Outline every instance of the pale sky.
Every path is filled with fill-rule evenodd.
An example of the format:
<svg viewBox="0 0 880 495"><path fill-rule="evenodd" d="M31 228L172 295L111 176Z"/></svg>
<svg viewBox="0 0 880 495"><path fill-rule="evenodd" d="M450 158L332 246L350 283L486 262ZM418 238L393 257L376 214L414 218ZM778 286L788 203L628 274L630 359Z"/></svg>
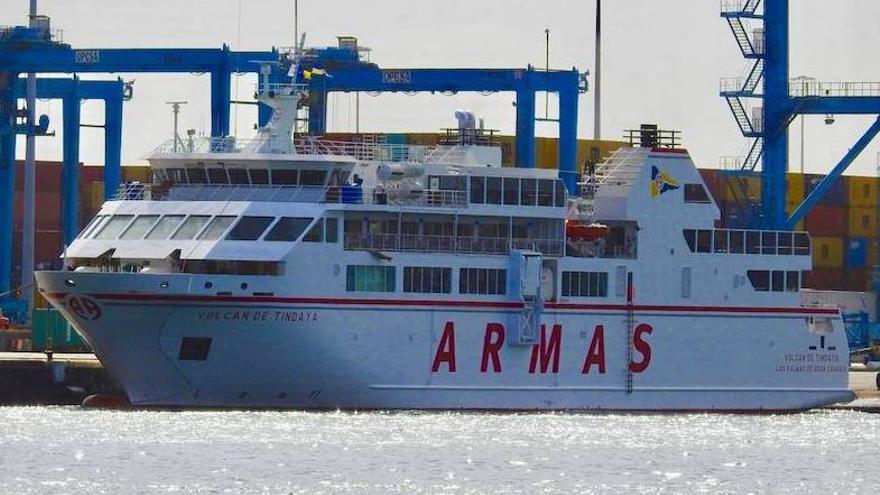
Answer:
<svg viewBox="0 0 880 495"><path fill-rule="evenodd" d="M719 78L740 75L746 65L725 22L719 16L719 0L606 0L603 5L603 138L616 139L623 129L649 123L682 130L685 142L700 167L717 167L719 156L741 154L746 145L717 89ZM354 35L373 50L371 59L382 67L520 67L544 64L544 28L551 29L551 67L593 70L593 1L568 0L389 0L355 1L299 0L300 30L308 33L307 46L333 45L336 35ZM39 13L51 16L54 27L63 30L64 40L75 48L170 47L220 47L224 42L241 51L293 45L293 0L154 0L150 1L40 0ZM880 68L871 54L880 53L880 3L875 0L791 0L791 76L803 74L827 81L880 81ZM136 79L134 99L124 107L123 164L143 163L140 157L171 136L171 113L164 101L189 100L181 114L181 127L209 131L209 75L121 74L124 79ZM487 126L514 133L513 94L476 94L361 97L361 130L381 132L433 131L454 124L453 111L465 107L485 118ZM819 116L806 118L806 172L828 172L871 123L874 117L840 117L828 128ZM57 137L39 139L38 159L61 159L61 101L39 101L38 112L50 114ZM328 118L330 130L354 131L354 96L339 94L332 98ZM101 130L82 129L81 160L87 164L103 164L103 138ZM26 24L27 0L4 0L0 24ZM848 174L876 175L880 138L850 168ZM580 98L579 136L592 136L593 94ZM240 137L250 137L256 117L254 107L240 107L234 127ZM101 102L84 104L82 123L97 124L104 122ZM243 100L251 96L254 77L240 76L233 83L233 93ZM799 170L800 126L793 123L790 170ZM538 135L556 135L555 125L538 123ZM82 79L113 79L117 75L85 74ZM539 96L537 107L543 113L543 96ZM18 155L23 157L23 141L19 140Z"/></svg>

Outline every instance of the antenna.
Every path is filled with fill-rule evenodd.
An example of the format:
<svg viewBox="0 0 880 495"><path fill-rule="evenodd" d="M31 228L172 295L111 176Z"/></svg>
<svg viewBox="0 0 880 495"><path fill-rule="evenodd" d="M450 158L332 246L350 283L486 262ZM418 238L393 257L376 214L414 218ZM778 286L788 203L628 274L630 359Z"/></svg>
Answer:
<svg viewBox="0 0 880 495"><path fill-rule="evenodd" d="M172 110L173 114L173 152L178 152L178 146L183 147L183 143L179 135L178 130L178 117L181 105L184 105L188 103L188 101L167 101L166 104L171 105Z"/></svg>

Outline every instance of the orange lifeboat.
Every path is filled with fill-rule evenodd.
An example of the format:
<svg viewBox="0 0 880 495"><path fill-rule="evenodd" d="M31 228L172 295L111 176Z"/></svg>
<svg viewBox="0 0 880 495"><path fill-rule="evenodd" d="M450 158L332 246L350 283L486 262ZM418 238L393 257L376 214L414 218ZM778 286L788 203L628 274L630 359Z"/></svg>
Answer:
<svg viewBox="0 0 880 495"><path fill-rule="evenodd" d="M566 235L568 239L577 242L591 242L602 238L606 236L609 230L607 226L605 225L593 223L594 224L585 225L581 223L569 221L570 222L566 222Z"/></svg>

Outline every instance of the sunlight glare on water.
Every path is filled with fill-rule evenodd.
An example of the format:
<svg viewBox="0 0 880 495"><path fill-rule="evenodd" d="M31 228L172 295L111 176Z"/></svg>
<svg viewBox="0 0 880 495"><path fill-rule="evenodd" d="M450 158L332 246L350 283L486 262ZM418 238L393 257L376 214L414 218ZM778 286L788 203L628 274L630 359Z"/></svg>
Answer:
<svg viewBox="0 0 880 495"><path fill-rule="evenodd" d="M880 416L851 412L818 412L778 416L717 415L640 415L423 413L350 413L223 411L90 411L67 407L0 407L0 490L4 493L603 493L848 493L876 485Z"/></svg>

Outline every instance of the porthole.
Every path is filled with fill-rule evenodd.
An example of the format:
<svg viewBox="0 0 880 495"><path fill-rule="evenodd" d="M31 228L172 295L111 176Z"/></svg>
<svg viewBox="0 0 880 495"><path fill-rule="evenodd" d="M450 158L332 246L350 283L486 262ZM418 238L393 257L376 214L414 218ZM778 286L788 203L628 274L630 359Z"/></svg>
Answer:
<svg viewBox="0 0 880 495"><path fill-rule="evenodd" d="M244 282L246 283L241 283L240 286L241 290L246 290L248 287L248 283Z"/></svg>
<svg viewBox="0 0 880 495"><path fill-rule="evenodd" d="M204 285L205 289L209 289L213 288L213 283L209 281L207 283L206 281Z"/></svg>
<svg viewBox="0 0 880 495"><path fill-rule="evenodd" d="M160 287L165 288L169 287L169 282L167 281L161 281L160 283Z"/></svg>
<svg viewBox="0 0 880 495"><path fill-rule="evenodd" d="M63 284L69 287L73 287L76 286L76 282L72 279L65 279Z"/></svg>

